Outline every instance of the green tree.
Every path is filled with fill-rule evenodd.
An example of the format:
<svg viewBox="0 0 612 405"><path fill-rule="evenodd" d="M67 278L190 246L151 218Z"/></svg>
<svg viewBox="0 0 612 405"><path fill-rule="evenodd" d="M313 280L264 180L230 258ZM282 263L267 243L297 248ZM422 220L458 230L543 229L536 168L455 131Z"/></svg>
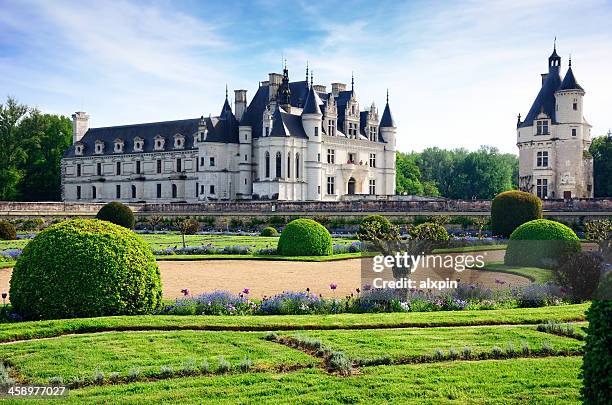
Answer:
<svg viewBox="0 0 612 405"><path fill-rule="evenodd" d="M594 138L590 147L589 151L593 157L594 183L594 197L608 197L612 196L612 134L608 132L608 135Z"/></svg>
<svg viewBox="0 0 612 405"><path fill-rule="evenodd" d="M457 183L461 185L461 193L453 193L452 198L465 198L490 199L500 192L506 191L512 189L512 177L513 169L507 160L499 152L496 148L492 147L483 146L478 151L469 153L460 166Z"/></svg>
<svg viewBox="0 0 612 405"><path fill-rule="evenodd" d="M19 126L19 132L26 141L24 147L27 157L23 170L24 176L19 184L20 198L26 201L52 201L61 199L61 160L65 150L72 144L72 130L70 118L63 116L35 113L24 119Z"/></svg>
<svg viewBox="0 0 612 405"><path fill-rule="evenodd" d="M398 152L396 158L396 189L399 194L419 195L423 195L423 186L420 182L420 173L419 169L410 155Z"/></svg>
<svg viewBox="0 0 612 405"><path fill-rule="evenodd" d="M0 164L0 200L15 200L19 197L18 184L23 176L23 170L21 166L27 160L27 156L24 146L25 141L21 136L19 129L19 124L32 113L31 109L25 105L19 104L13 97L8 97L5 104L0 104L0 143L1 147Z"/></svg>

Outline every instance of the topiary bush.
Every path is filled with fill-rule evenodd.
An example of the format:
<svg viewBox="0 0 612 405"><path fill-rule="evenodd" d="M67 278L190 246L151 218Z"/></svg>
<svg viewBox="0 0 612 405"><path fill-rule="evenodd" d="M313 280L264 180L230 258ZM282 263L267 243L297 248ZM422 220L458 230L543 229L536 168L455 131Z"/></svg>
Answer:
<svg viewBox="0 0 612 405"><path fill-rule="evenodd" d="M491 223L493 235L500 236L505 238L509 237L516 228L522 224L532 220L542 218L542 201L531 193L515 190L499 193L493 200L491 207Z"/></svg>
<svg viewBox="0 0 612 405"><path fill-rule="evenodd" d="M103 206L96 215L96 219L110 222L114 224L122 226L129 229L133 228L135 224L135 220L134 215L131 209L124 204L117 201L113 201Z"/></svg>
<svg viewBox="0 0 612 405"><path fill-rule="evenodd" d="M262 229L260 233L260 236L269 237L276 236L278 235L278 231L273 227L267 227L263 229Z"/></svg>
<svg viewBox="0 0 612 405"><path fill-rule="evenodd" d="M365 241L370 240L374 238L382 240L386 240L388 236L394 232L394 226L386 217L379 215L368 215L361 221L357 235L360 240Z"/></svg>
<svg viewBox="0 0 612 405"><path fill-rule="evenodd" d="M410 230L410 234L412 238L418 240L441 241L447 241L449 237L447 230L441 225L433 223L426 222L419 225L415 227Z"/></svg>
<svg viewBox="0 0 612 405"><path fill-rule="evenodd" d="M583 380L583 385L581 391L582 399L584 404L612 404L612 296L608 296L601 299L594 300L587 312L588 327L585 342L581 376ZM602 283L609 283L600 287L608 291L612 291L612 272L608 272Z"/></svg>
<svg viewBox="0 0 612 405"><path fill-rule="evenodd" d="M0 240L15 240L16 238L16 230L15 226L11 223L7 221L0 221Z"/></svg>
<svg viewBox="0 0 612 405"><path fill-rule="evenodd" d="M279 239L277 250L279 255L290 256L328 256L332 254L333 245L331 236L327 229L317 222L310 219L296 219L287 224L283 230Z"/></svg>
<svg viewBox="0 0 612 405"><path fill-rule="evenodd" d="M600 254L589 252L573 253L565 257L560 261L559 265L554 268L553 275L556 284L566 289L569 295L576 301L582 301L591 299L597 288L600 280L604 271L604 261Z"/></svg>
<svg viewBox="0 0 612 405"><path fill-rule="evenodd" d="M554 221L543 219L538 219L530 221L519 226L511 235L508 243L504 261L505 265L545 267L552 267L556 266L561 258L567 255L581 251L579 239L572 229L562 224Z"/></svg>
<svg viewBox="0 0 612 405"><path fill-rule="evenodd" d="M26 319L47 319L142 314L152 313L158 309L162 301L160 273L154 257L148 244L131 231L105 221L76 219L67 221L48 227L27 244L14 267L10 283L10 298L14 311Z"/></svg>

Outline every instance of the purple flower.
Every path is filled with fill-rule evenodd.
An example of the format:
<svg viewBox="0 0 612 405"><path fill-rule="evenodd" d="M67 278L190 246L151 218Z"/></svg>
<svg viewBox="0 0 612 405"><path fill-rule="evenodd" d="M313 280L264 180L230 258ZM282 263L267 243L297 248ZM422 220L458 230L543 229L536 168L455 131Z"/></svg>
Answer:
<svg viewBox="0 0 612 405"><path fill-rule="evenodd" d="M249 294L250 290L249 288L244 288L242 292L245 294Z"/></svg>
<svg viewBox="0 0 612 405"><path fill-rule="evenodd" d="M184 296L188 296L190 292L189 289L185 288L181 290L181 292Z"/></svg>
<svg viewBox="0 0 612 405"><path fill-rule="evenodd" d="M364 291L368 291L371 290L372 286L368 284L365 284L363 287Z"/></svg>
<svg viewBox="0 0 612 405"><path fill-rule="evenodd" d="M331 283L330 285L330 289L335 290L336 290L337 286L337 284L335 283Z"/></svg>

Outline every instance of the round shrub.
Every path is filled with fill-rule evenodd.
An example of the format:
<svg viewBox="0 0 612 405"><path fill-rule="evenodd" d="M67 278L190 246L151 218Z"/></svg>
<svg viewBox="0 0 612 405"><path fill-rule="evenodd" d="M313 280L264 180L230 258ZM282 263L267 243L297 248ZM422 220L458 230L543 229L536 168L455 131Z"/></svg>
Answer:
<svg viewBox="0 0 612 405"><path fill-rule="evenodd" d="M418 240L441 241L446 241L450 238L447 231L442 225L427 222L419 225L413 228L410 232L412 238Z"/></svg>
<svg viewBox="0 0 612 405"><path fill-rule="evenodd" d="M142 314L152 313L159 308L162 298L160 272L150 248L141 238L131 231L105 221L74 219L50 226L27 244L14 267L10 283L10 298L14 311L27 319L47 319Z"/></svg>
<svg viewBox="0 0 612 405"><path fill-rule="evenodd" d="M135 220L134 215L131 209L124 204L117 201L113 201L104 205L99 211L96 216L96 219L107 221L112 223L129 229L133 228L135 224Z"/></svg>
<svg viewBox="0 0 612 405"><path fill-rule="evenodd" d="M16 230L15 226L11 223L7 221L0 221L0 240L15 240L16 238Z"/></svg>
<svg viewBox="0 0 612 405"><path fill-rule="evenodd" d="M554 267L561 258L567 255L581 251L579 239L572 229L558 222L544 219L538 219L530 221L519 226L511 235L508 244L504 260L505 264L510 265L544 267Z"/></svg>
<svg viewBox="0 0 612 405"><path fill-rule="evenodd" d="M276 236L278 235L278 231L273 227L267 227L263 229L262 229L260 233L260 236L269 237Z"/></svg>
<svg viewBox="0 0 612 405"><path fill-rule="evenodd" d="M394 227L386 217L379 215L368 215L361 221L358 232L358 236L360 240L365 241L370 240L373 236L378 239L385 240L394 232Z"/></svg>
<svg viewBox="0 0 612 405"><path fill-rule="evenodd" d="M569 255L563 258L555 269L553 273L556 284L566 289L571 297L575 300L579 301L588 300L592 298L599 284L600 279L604 271L604 261L600 254L589 252L582 252Z"/></svg>
<svg viewBox="0 0 612 405"><path fill-rule="evenodd" d="M327 256L332 254L333 245L331 236L327 229L317 222L309 219L296 219L287 224L283 230L279 239L277 250L279 255L290 256Z"/></svg>
<svg viewBox="0 0 612 405"><path fill-rule="evenodd" d="M587 312L588 327L585 342L582 369L581 375L583 380L583 385L581 390L582 400L584 404L608 404L612 403L612 302L609 296L606 300L594 300Z"/></svg>
<svg viewBox="0 0 612 405"><path fill-rule="evenodd" d="M522 224L532 220L542 218L542 201L531 193L515 190L499 193L493 200L491 207L491 223L493 235L508 238L516 228Z"/></svg>

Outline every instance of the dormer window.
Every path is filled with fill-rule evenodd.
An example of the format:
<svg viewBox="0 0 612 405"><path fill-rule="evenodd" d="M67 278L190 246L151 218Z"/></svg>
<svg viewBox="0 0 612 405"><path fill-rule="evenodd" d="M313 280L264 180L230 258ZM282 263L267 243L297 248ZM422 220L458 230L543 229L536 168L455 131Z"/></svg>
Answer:
<svg viewBox="0 0 612 405"><path fill-rule="evenodd" d="M174 134L174 148L177 149L183 149L185 145L185 138L184 136L180 134L176 134L175 136Z"/></svg>
<svg viewBox="0 0 612 405"><path fill-rule="evenodd" d="M79 156L83 155L84 147L85 146L81 143L77 143L76 145L75 143L75 155L77 155Z"/></svg>
<svg viewBox="0 0 612 405"><path fill-rule="evenodd" d="M537 120L536 123L536 134L539 135L545 135L549 134L549 121L547 120Z"/></svg>
<svg viewBox="0 0 612 405"><path fill-rule="evenodd" d="M138 137L137 137L135 138L134 139L134 148L133 146L134 152L141 152L143 151L144 141L142 138Z"/></svg>
<svg viewBox="0 0 612 405"><path fill-rule="evenodd" d="M114 142L114 153L122 153L123 151L124 144L123 140L119 139L115 139Z"/></svg>
<svg viewBox="0 0 612 405"><path fill-rule="evenodd" d="M160 151L160 150L164 150L165 143L165 139L161 136L160 137L159 135L154 138L154 142L155 150Z"/></svg>
<svg viewBox="0 0 612 405"><path fill-rule="evenodd" d="M98 154L102 154L104 151L104 142L100 140L97 140L95 143L95 153Z"/></svg>

